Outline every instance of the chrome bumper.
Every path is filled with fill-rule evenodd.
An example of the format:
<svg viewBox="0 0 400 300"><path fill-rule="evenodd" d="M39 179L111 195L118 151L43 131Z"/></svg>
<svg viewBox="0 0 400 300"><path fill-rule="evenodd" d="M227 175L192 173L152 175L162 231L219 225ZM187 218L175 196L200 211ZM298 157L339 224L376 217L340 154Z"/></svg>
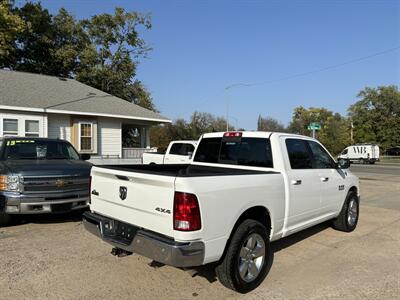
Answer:
<svg viewBox="0 0 400 300"><path fill-rule="evenodd" d="M127 251L136 253L167 265L178 267L190 267L202 265L204 260L204 243L199 241L182 243L174 241L173 239L127 224L90 212L83 213L83 224L88 231L115 247L123 249ZM130 238L122 237L117 234L110 234L110 224L114 224L118 222L128 227L132 235Z"/></svg>
<svg viewBox="0 0 400 300"><path fill-rule="evenodd" d="M44 197L36 196L15 195L11 193L7 194L2 195L5 202L4 205L4 211L8 214L30 214L53 213L61 213L81 209L88 207L89 197L80 195L67 195L60 198L58 195L49 199Z"/></svg>

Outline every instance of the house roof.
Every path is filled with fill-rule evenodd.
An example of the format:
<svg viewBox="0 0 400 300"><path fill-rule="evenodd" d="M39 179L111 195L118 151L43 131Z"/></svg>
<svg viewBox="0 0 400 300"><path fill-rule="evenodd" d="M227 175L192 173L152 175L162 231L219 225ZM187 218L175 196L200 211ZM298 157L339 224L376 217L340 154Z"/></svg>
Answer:
<svg viewBox="0 0 400 300"><path fill-rule="evenodd" d="M167 123L172 121L159 114L89 86L72 79L60 78L52 76L21 72L4 70L0 70L0 109L6 109L66 114L72 114L102 116L154 122L159 123Z"/></svg>

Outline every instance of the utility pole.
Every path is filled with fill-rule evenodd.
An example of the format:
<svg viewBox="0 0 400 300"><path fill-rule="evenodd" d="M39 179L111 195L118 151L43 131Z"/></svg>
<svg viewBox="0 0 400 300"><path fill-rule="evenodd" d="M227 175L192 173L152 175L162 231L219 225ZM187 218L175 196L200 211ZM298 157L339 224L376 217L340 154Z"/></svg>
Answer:
<svg viewBox="0 0 400 300"><path fill-rule="evenodd" d="M352 119L351 121L351 127L350 130L351 128L350 134L351 142L353 145L353 129L354 127Z"/></svg>

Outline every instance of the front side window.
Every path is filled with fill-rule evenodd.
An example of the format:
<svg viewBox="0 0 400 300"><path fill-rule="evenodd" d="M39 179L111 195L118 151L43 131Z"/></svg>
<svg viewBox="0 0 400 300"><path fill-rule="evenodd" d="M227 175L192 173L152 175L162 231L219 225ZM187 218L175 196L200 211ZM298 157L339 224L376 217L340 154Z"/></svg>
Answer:
<svg viewBox="0 0 400 300"><path fill-rule="evenodd" d="M80 150L83 151L92 151L93 149L93 136L92 123L80 123Z"/></svg>
<svg viewBox="0 0 400 300"><path fill-rule="evenodd" d="M292 169L312 169L312 159L305 140L299 139L286 139L286 145L289 157L290 163Z"/></svg>
<svg viewBox="0 0 400 300"><path fill-rule="evenodd" d="M3 119L3 135L6 136L17 136L18 134L18 119Z"/></svg>
<svg viewBox="0 0 400 300"><path fill-rule="evenodd" d="M28 137L39 137L39 121L33 120L25 120L25 136Z"/></svg>
<svg viewBox="0 0 400 300"><path fill-rule="evenodd" d="M308 141L311 151L313 155L313 168L318 169L327 169L334 168L335 163L331 157L323 147L319 144L313 141Z"/></svg>

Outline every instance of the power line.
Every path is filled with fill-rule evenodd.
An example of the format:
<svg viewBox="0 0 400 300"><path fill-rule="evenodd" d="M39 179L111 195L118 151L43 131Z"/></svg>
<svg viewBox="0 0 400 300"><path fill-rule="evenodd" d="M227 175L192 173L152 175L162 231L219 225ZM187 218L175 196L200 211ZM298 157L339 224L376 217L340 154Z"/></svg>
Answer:
<svg viewBox="0 0 400 300"><path fill-rule="evenodd" d="M228 85L224 89L226 90L237 87L247 87L266 84L278 82L287 80L295 78L309 75L322 72L358 62L389 53L400 49L400 46L392 48L382 51L378 52L365 56L354 59L340 63L313 70L301 73L291 75L276 79L258 82L250 83L237 83Z"/></svg>
<svg viewBox="0 0 400 300"><path fill-rule="evenodd" d="M214 97L218 97L226 91L233 88L242 87L248 87L267 84L274 83L291 79L305 76L326 71L362 61L378 56L382 55L399 50L400 46L395 47L391 48L378 52L374 53L347 61L340 63L309 71L295 74L275 79L258 82L248 83L240 82L242 83L235 83L225 86L223 90L221 90L213 96L205 98L205 99L196 105L199 107L210 101L215 101Z"/></svg>

